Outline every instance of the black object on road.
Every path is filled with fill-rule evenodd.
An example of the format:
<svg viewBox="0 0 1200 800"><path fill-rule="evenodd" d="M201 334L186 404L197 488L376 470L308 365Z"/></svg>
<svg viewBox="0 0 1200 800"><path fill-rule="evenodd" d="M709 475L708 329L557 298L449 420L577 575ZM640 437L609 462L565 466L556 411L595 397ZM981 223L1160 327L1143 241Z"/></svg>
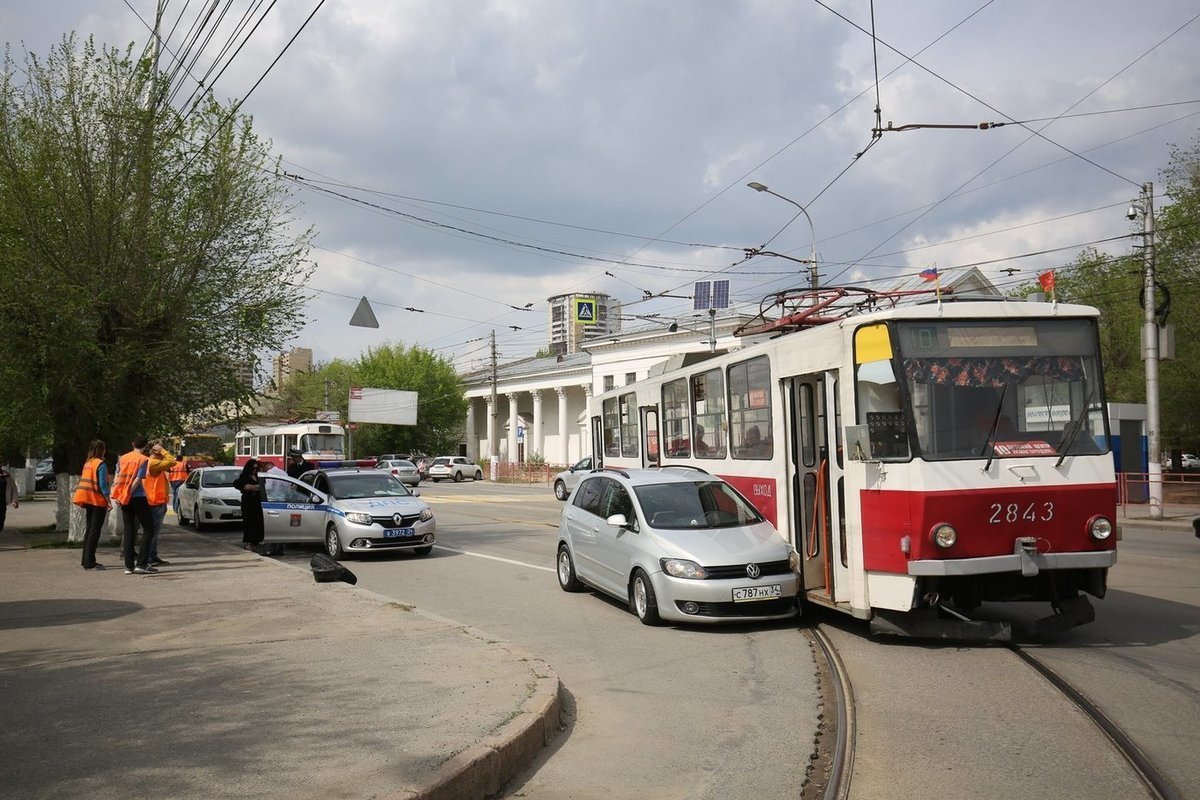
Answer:
<svg viewBox="0 0 1200 800"><path fill-rule="evenodd" d="M1195 518L1192 523L1196 537L1200 539L1200 518Z"/></svg>
<svg viewBox="0 0 1200 800"><path fill-rule="evenodd" d="M357 583L357 578L354 573L326 554L320 553L313 556L310 563L316 582L343 582L353 585Z"/></svg>

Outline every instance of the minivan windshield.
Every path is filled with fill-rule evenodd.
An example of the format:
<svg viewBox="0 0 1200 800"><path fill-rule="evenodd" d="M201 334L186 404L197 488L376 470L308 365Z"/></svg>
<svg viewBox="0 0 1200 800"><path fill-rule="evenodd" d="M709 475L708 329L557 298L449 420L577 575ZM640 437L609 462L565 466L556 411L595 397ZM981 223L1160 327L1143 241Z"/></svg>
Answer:
<svg viewBox="0 0 1200 800"><path fill-rule="evenodd" d="M652 484L632 487L647 521L651 528L668 529L708 529L744 526L763 522L761 515L730 486L722 480Z"/></svg>

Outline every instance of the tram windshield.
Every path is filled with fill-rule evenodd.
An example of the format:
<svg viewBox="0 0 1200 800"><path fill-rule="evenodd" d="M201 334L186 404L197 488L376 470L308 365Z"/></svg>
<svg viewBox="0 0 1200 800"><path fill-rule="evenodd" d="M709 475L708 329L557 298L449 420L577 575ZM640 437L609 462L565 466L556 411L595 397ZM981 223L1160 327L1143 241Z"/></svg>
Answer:
<svg viewBox="0 0 1200 800"><path fill-rule="evenodd" d="M1093 321L1081 319L973 320L898 322L894 325L895 346L888 362L860 364L858 373L861 422L870 429L873 449L879 438L879 458L908 458L910 446L925 460L1094 454L1108 451L1105 403ZM911 404L906 413L901 398L906 394Z"/></svg>
<svg viewBox="0 0 1200 800"><path fill-rule="evenodd" d="M343 434L326 434L308 433L301 436L299 445L300 449L307 453L317 453L330 452L339 453L343 452Z"/></svg>

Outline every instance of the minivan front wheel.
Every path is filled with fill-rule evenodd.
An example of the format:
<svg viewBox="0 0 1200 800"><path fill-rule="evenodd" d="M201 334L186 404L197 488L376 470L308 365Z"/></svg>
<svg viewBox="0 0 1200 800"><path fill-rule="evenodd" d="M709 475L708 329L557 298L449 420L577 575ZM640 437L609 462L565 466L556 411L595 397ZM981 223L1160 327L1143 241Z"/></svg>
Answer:
<svg viewBox="0 0 1200 800"><path fill-rule="evenodd" d="M630 601L633 610L643 624L650 626L660 625L661 621L658 610L657 599L652 585L644 570L639 569L635 571L631 584Z"/></svg>
<svg viewBox="0 0 1200 800"><path fill-rule="evenodd" d="M585 588L576 575L568 546L563 543L559 545L557 560L557 573L561 590L568 592L582 592Z"/></svg>

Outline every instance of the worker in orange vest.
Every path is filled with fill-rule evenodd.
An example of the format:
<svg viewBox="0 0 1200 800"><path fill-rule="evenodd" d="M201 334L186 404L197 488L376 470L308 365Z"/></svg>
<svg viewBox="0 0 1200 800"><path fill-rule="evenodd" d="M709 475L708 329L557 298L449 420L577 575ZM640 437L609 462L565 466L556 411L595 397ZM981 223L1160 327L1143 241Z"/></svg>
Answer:
<svg viewBox="0 0 1200 800"><path fill-rule="evenodd" d="M180 457L171 468L168 474L168 479L171 489L173 510L178 518L179 515L179 508L178 489L187 479L189 472L187 464L181 453Z"/></svg>
<svg viewBox="0 0 1200 800"><path fill-rule="evenodd" d="M122 551L126 574L151 574L159 571L149 563L150 549L149 545L154 529L154 522L143 484L148 473L149 458L145 452L149 446L148 438L138 433L131 442L132 449L120 457L110 497L121 507L123 522ZM143 531L143 545L137 552L137 562L135 566L135 540L139 523Z"/></svg>
<svg viewBox="0 0 1200 800"><path fill-rule="evenodd" d="M174 456L164 449L159 442L151 447L147 469L147 476L144 483L147 499L154 522L154 528L149 541L150 554L148 563L152 567L165 566L170 563L158 557L158 543L169 499L168 478L170 470L176 462Z"/></svg>
<svg viewBox="0 0 1200 800"><path fill-rule="evenodd" d="M92 440L89 447L88 456L83 468L80 481L73 495L72 502L85 510L85 530L83 542L82 567L86 570L104 570L105 566L96 562L96 552L109 503L109 489L107 477L107 466L105 462L106 446L103 440Z"/></svg>

